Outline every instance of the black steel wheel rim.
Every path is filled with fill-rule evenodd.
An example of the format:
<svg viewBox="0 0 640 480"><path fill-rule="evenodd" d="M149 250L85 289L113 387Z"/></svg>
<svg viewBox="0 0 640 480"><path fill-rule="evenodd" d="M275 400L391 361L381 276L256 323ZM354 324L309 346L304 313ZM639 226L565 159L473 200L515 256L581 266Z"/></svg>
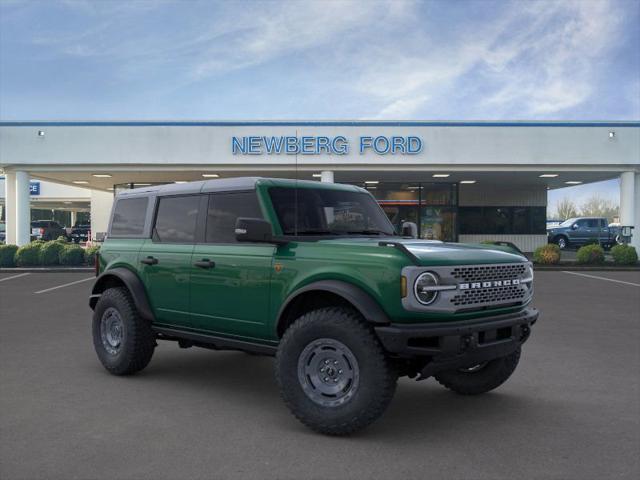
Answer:
<svg viewBox="0 0 640 480"><path fill-rule="evenodd" d="M359 366L356 358L350 349L345 345L337 340L326 338L322 338L313 341L307 345L301 353L298 360L298 378L301 386L307 397L315 403L324 407L336 407L344 404L352 398L358 390L360 378Z"/></svg>
<svg viewBox="0 0 640 480"><path fill-rule="evenodd" d="M124 323L118 310L113 307L108 307L103 313L100 324L100 332L102 344L107 352L112 355L116 355L120 350L124 337Z"/></svg>

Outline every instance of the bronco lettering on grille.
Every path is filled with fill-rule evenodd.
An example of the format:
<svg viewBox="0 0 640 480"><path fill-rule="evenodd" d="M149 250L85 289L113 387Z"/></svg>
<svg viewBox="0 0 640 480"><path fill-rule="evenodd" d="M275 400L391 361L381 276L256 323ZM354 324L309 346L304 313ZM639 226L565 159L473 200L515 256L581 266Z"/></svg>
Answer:
<svg viewBox="0 0 640 480"><path fill-rule="evenodd" d="M519 279L509 279L507 280L496 280L479 282L465 283L460 283L458 286L460 290L465 290L486 288L499 287L517 285L521 284Z"/></svg>

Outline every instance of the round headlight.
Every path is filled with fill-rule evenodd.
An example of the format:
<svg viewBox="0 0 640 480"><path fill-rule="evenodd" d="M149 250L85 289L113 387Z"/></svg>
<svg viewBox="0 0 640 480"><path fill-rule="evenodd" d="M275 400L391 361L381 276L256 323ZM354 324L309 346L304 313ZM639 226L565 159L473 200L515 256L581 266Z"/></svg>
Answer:
<svg viewBox="0 0 640 480"><path fill-rule="evenodd" d="M431 287L436 287L438 284L438 278L433 273L425 272L418 276L414 285L414 292L417 299L421 304L428 305L434 302L438 295L438 290L431 290Z"/></svg>

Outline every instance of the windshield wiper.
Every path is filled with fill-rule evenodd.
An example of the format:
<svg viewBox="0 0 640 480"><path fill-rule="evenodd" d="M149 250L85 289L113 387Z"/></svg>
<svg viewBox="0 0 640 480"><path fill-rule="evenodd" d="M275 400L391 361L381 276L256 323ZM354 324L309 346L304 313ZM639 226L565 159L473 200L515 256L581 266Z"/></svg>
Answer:
<svg viewBox="0 0 640 480"><path fill-rule="evenodd" d="M348 232L331 230L321 229L306 229L304 230L298 230L297 232L289 230L285 232L285 235L339 235L343 235Z"/></svg>

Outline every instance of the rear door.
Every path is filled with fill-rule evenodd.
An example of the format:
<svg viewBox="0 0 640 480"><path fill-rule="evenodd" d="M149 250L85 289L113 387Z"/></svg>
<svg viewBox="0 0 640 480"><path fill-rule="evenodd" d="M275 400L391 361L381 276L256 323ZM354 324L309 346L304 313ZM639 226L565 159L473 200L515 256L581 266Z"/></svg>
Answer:
<svg viewBox="0 0 640 480"><path fill-rule="evenodd" d="M197 244L193 252L191 264L191 294L190 311L196 328L212 332L251 338L265 338L269 306L269 292L273 258L275 246L271 244L259 243L237 242L235 238L235 224L238 217L264 218L255 191L245 192L227 192L210 194L208 200L204 243Z"/></svg>
<svg viewBox="0 0 640 480"><path fill-rule="evenodd" d="M197 234L198 216L201 201L207 197L200 195L178 195L158 197L151 238L146 240L139 254L140 269L151 305L154 311L157 323L178 326L190 326L189 305L191 259Z"/></svg>

